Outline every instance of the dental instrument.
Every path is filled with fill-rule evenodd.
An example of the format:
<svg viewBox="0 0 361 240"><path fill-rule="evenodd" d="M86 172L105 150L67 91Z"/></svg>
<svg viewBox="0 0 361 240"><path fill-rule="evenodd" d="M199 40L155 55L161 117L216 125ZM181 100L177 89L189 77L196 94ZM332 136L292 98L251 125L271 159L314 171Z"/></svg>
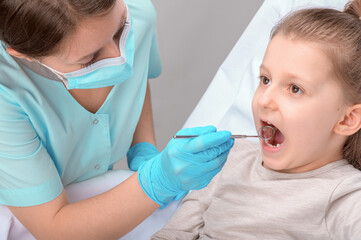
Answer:
<svg viewBox="0 0 361 240"><path fill-rule="evenodd" d="M258 132L258 135L233 135L230 137L235 139L238 138L259 137L263 140L269 140L275 136L276 131L274 127L267 125L261 127ZM197 137L200 135L176 135L172 137L175 139L183 139L188 138Z"/></svg>

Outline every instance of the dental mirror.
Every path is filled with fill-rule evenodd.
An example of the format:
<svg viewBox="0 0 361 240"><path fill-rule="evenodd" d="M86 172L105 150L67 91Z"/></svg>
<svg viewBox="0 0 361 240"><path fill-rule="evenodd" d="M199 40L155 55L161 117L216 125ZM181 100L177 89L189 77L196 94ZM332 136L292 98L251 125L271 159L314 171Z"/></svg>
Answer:
<svg viewBox="0 0 361 240"><path fill-rule="evenodd" d="M263 140L269 140L275 136L276 131L274 127L270 126L266 125L268 126L263 126L259 129L258 134L259 135L233 135L230 137L235 139L238 138L257 137L261 138ZM181 139L188 138L197 137L200 135L176 135L172 138L177 139Z"/></svg>

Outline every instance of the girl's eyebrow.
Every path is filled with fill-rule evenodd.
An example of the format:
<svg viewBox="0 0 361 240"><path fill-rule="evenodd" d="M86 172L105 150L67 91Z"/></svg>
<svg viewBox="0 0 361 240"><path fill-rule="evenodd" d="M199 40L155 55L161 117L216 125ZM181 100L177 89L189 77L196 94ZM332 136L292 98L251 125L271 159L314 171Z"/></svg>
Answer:
<svg viewBox="0 0 361 240"><path fill-rule="evenodd" d="M261 64L260 67L260 69L263 69L268 70L266 66L263 64Z"/></svg>
<svg viewBox="0 0 361 240"><path fill-rule="evenodd" d="M302 76L292 73L288 72L286 73L288 77L295 79L302 80L308 80L303 76ZM268 68L263 64L260 65L260 70L262 70L262 69L267 72L269 72Z"/></svg>
<svg viewBox="0 0 361 240"><path fill-rule="evenodd" d="M121 21L117 30L115 34L115 35L122 31L122 30L124 27L126 23L126 19L127 19L126 17L127 11L125 10L121 17L122 21ZM92 53L88 54L87 55L82 57L78 60L75 62L81 62L85 60L90 58L90 57L100 53L100 51L103 49L101 48Z"/></svg>
<svg viewBox="0 0 361 240"><path fill-rule="evenodd" d="M262 70L268 73L270 72L267 67L263 64L261 64L259 70L260 68L260 72Z"/></svg>

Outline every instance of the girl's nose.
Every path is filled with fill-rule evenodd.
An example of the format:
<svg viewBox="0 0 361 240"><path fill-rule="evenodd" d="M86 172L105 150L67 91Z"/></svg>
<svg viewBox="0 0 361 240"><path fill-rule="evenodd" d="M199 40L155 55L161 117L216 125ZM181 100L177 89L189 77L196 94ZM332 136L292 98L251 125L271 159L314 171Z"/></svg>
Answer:
<svg viewBox="0 0 361 240"><path fill-rule="evenodd" d="M270 86L266 88L262 90L264 91L259 92L258 99L258 105L263 108L273 110L277 108L277 98L276 89L273 88L273 86Z"/></svg>

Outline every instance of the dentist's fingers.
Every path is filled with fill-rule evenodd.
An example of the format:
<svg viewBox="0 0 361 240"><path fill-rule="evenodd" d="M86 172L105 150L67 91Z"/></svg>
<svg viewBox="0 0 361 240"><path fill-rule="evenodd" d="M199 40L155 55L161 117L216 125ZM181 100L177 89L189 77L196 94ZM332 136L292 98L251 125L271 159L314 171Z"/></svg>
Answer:
<svg viewBox="0 0 361 240"><path fill-rule="evenodd" d="M234 145L234 139L229 139L224 143L216 147L209 148L202 152L199 152L198 155L201 155L208 156L208 158L212 159L217 157L226 152L229 152L232 148Z"/></svg>
<svg viewBox="0 0 361 240"><path fill-rule="evenodd" d="M218 147L231 139L231 133L228 131L219 131L217 132L213 132L202 135L191 139L191 140L184 144L184 146L183 150L187 151L191 153L197 153L205 151L209 149Z"/></svg>

